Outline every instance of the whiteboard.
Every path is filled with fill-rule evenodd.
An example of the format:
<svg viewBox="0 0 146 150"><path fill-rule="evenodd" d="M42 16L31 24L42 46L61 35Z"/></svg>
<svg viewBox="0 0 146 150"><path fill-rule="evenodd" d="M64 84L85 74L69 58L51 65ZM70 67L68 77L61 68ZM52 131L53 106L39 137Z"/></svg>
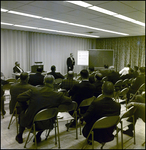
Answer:
<svg viewBox="0 0 146 150"><path fill-rule="evenodd" d="M79 65L88 66L89 64L89 51L87 51L79 50L77 56L77 65Z"/></svg>

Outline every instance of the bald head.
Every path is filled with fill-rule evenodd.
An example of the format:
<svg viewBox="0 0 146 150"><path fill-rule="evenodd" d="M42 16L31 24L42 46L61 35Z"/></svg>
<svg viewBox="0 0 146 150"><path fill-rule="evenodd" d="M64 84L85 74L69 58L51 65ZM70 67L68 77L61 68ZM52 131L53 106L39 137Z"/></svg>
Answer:
<svg viewBox="0 0 146 150"><path fill-rule="evenodd" d="M47 84L48 83L49 84L53 84L54 82L54 76L52 75L46 75L44 78L44 83Z"/></svg>
<svg viewBox="0 0 146 150"><path fill-rule="evenodd" d="M102 89L103 95L108 96L112 96L114 92L114 86L112 82L106 81L105 81L102 86Z"/></svg>

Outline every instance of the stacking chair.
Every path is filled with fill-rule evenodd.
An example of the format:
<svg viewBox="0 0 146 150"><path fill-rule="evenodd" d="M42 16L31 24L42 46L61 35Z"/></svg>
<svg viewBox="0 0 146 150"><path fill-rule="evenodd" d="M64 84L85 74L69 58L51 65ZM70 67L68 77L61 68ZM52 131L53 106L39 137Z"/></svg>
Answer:
<svg viewBox="0 0 146 150"><path fill-rule="evenodd" d="M94 96L87 99L84 99L80 104L78 108L79 115L79 119L80 131L80 136L81 134L81 120L80 119L83 114L81 114L81 108L88 106L90 106L90 104L97 98Z"/></svg>
<svg viewBox="0 0 146 150"><path fill-rule="evenodd" d="M118 95L122 88L123 80L121 80L121 79L117 81L114 85L115 92L114 93L114 98L117 99ZM118 102L119 102L119 101L118 100Z"/></svg>
<svg viewBox="0 0 146 150"><path fill-rule="evenodd" d="M94 133L93 129L103 129L113 127L113 126L117 126L118 122L119 124L120 118L119 116L105 116L107 117L103 117L96 121L92 127L88 135L84 144L83 145L82 149L83 149L87 142L90 135L92 135L92 149L94 149ZM118 147L118 128L116 127L116 131L117 143L117 149ZM100 143L102 144L101 149L103 149L103 147L105 144L105 142L102 142L104 143Z"/></svg>
<svg viewBox="0 0 146 150"><path fill-rule="evenodd" d="M61 78L57 78L56 80L55 78L54 85L54 89L57 90L60 88L59 86L61 83L63 79Z"/></svg>
<svg viewBox="0 0 146 150"><path fill-rule="evenodd" d="M8 129L10 129L10 127L13 123L16 119L16 123L17 133L18 135L18 116L19 114L17 112L18 104L19 106L18 101L15 105L11 118L8 126ZM15 119L12 118L15 116Z"/></svg>
<svg viewBox="0 0 146 150"><path fill-rule="evenodd" d="M128 87L129 79L124 79L122 83L122 89Z"/></svg>
<svg viewBox="0 0 146 150"><path fill-rule="evenodd" d="M133 105L132 107L128 109L125 113L120 116L120 120L119 123L121 124L121 128L118 123L118 127L121 131L121 146L123 150L123 129L125 128L130 124L132 123L125 120L128 118L131 117L133 118L133 123L132 121L134 132L134 134L133 132L134 136L129 139L128 141L133 138L134 138L134 145L136 142L135 137L135 130L134 117L134 113L136 110L136 109Z"/></svg>
<svg viewBox="0 0 146 150"><path fill-rule="evenodd" d="M119 103L119 99L122 98L121 102L120 100L121 105L123 102L126 102L126 110L127 108L127 94L129 90L129 88L125 87L127 88L122 89L119 93L117 99L118 97L118 101Z"/></svg>
<svg viewBox="0 0 146 150"><path fill-rule="evenodd" d="M78 139L78 135L77 124L77 111L76 113L77 107L77 103L74 101L72 101L72 103L68 105L64 104L59 105L58 110L58 117L61 117L59 118L61 119L58 118L58 122L68 121L71 120L75 120L76 124L76 139ZM69 111L74 111L73 115L71 116L69 113ZM69 127L68 125L67 130L68 132ZM70 123L69 126L71 123L70 121ZM60 144L59 147L60 149Z"/></svg>
<svg viewBox="0 0 146 150"><path fill-rule="evenodd" d="M29 137L31 132L33 131L33 135L30 139L32 139L33 136L35 137L35 145L37 149L36 131L43 131L41 130L36 130L35 124L36 122L48 120L54 118L56 115L57 117L58 109L56 108L49 108L47 109L43 109L38 112L35 116L33 120L33 123L30 129L29 128L29 132L25 143L24 148L26 148L26 145L30 140L28 142ZM58 120L56 116L55 127L55 144L57 144L56 129L57 126L58 134L58 142L60 142L59 138L59 134L58 121ZM60 146L60 143L59 144Z"/></svg>

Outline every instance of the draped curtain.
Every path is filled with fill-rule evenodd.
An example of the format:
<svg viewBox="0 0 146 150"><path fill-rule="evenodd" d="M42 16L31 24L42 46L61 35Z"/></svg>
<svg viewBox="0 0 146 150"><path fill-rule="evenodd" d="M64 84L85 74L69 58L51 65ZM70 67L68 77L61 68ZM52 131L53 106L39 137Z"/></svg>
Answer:
<svg viewBox="0 0 146 150"><path fill-rule="evenodd" d="M114 66L117 71L121 70L122 68L128 64L131 64L132 69L135 65L139 67L144 66L145 66L145 36L138 36L136 37L127 37L115 38L111 38L97 39L96 42L96 49L113 49L114 51Z"/></svg>
<svg viewBox="0 0 146 150"><path fill-rule="evenodd" d="M56 66L56 71L58 71L62 73L62 74L66 74L67 72L66 60L70 55L70 53L73 53L75 60L76 64L75 65L74 72L79 73L79 71L83 68L85 67L81 66L77 66L77 51L80 50L86 50L90 49L95 48L94 45L96 40L95 39L75 37L66 36L49 34L32 32L20 31L11 30L5 29L1 29L1 72L3 72L6 77L12 77L13 69L16 60L20 63L20 67L25 71L29 71L31 70L31 66L34 65L34 62L43 62L44 67L44 71L50 71L51 66L54 65Z"/></svg>

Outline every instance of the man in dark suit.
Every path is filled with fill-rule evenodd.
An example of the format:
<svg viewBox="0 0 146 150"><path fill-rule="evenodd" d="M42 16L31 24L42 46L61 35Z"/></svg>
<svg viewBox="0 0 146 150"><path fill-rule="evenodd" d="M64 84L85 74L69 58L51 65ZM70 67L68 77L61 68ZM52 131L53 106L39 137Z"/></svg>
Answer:
<svg viewBox="0 0 146 150"><path fill-rule="evenodd" d="M34 89L31 89L21 94L17 97L17 99L21 104L21 102L25 102L27 101L29 103L27 111L24 112L24 110L20 115L20 124L19 133L16 137L16 141L19 143L23 143L23 140L22 135L25 129L25 127L30 128L32 124L33 119L37 112L38 112L42 109L47 108L57 107L61 104L71 104L72 101L71 98L64 96L63 93L55 92L53 86L54 82L54 78L53 75L46 75L44 79L45 86L41 87L34 87ZM37 126L39 129L43 129L41 128L42 123L46 126L50 128L51 131L53 128L53 126L54 120L50 120L48 123L48 121L42 122L39 124L38 122ZM44 131L40 131L36 136L37 140L37 143L41 141L41 133Z"/></svg>
<svg viewBox="0 0 146 150"><path fill-rule="evenodd" d="M145 71L145 67L140 67L139 71L140 69L140 74L139 74L134 82L129 89L128 93L127 94L127 104L129 102L130 98L130 93L135 94L136 92L143 83L145 83L145 73L144 75Z"/></svg>
<svg viewBox="0 0 146 150"><path fill-rule="evenodd" d="M119 103L115 102L112 98L113 98L114 88L113 82L105 81L102 86L102 93L104 97L100 100L96 100L96 99L92 102L88 109L81 119L82 121L83 119L86 123L82 131L83 135L86 139L94 123L99 119L105 116L116 116L120 115L120 111L121 107ZM115 127L116 126L105 129L94 129L94 140L100 142L98 143L107 142L113 140L114 137L113 132L115 128ZM89 140L91 140L91 136L89 136Z"/></svg>
<svg viewBox="0 0 146 150"><path fill-rule="evenodd" d="M13 68L13 73L17 73L16 78L17 80L20 76L20 73L24 72L22 68L21 68L19 63L17 62L19 61L15 62L15 66Z"/></svg>
<svg viewBox="0 0 146 150"><path fill-rule="evenodd" d="M67 71L73 70L74 68L75 63L75 59L73 57L73 53L70 53L70 57L67 58Z"/></svg>
<svg viewBox="0 0 146 150"><path fill-rule="evenodd" d="M17 97L19 94L24 92L28 90L29 89L33 88L33 86L29 84L28 85L28 80L29 78L28 73L24 72L22 72L20 76L20 83L16 83L11 85L10 90L11 99L9 104L10 114L12 114L17 101Z"/></svg>
<svg viewBox="0 0 146 150"><path fill-rule="evenodd" d="M41 74L43 70L43 68L39 66L38 66L36 74L34 74L29 76L29 80L28 83L34 86L40 85L44 85L43 80L44 82L44 75Z"/></svg>
<svg viewBox="0 0 146 150"><path fill-rule="evenodd" d="M59 78L64 79L64 77L60 72L56 72L56 66L54 65L52 66L51 67L51 72L47 73L47 75L53 75L55 79Z"/></svg>

